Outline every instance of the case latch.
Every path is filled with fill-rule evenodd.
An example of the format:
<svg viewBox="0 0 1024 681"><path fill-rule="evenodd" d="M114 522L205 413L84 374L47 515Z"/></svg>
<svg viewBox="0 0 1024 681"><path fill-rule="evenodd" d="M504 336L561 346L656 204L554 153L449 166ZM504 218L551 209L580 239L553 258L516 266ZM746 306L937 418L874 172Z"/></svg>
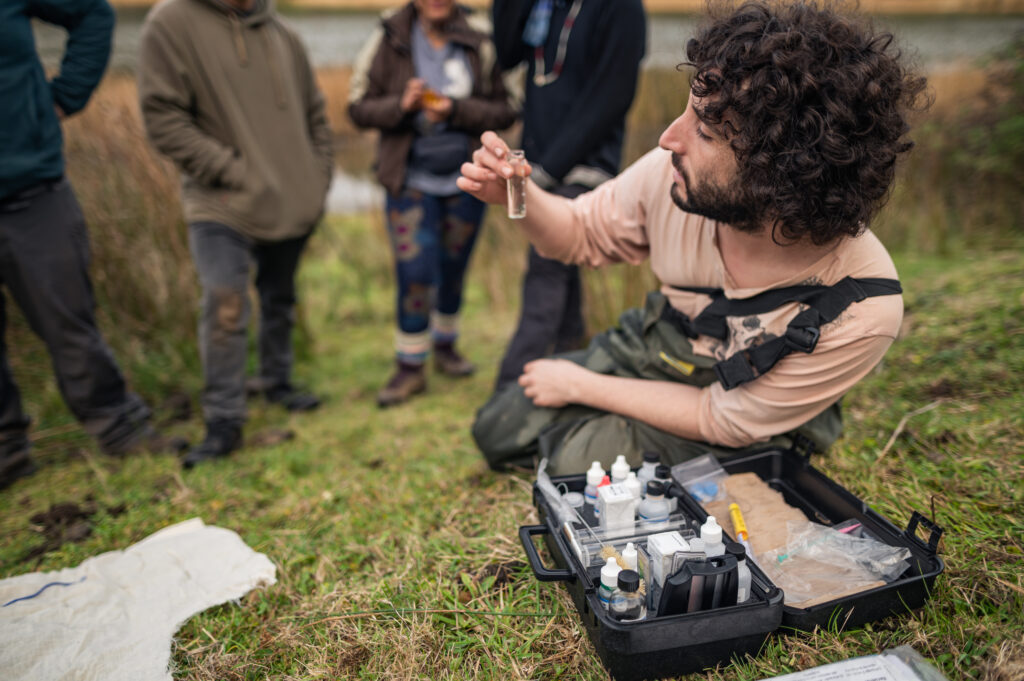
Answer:
<svg viewBox="0 0 1024 681"><path fill-rule="evenodd" d="M944 530L939 526L915 510L913 511L906 530L904 532L905 537L919 546L933 556L938 553L938 545ZM924 526L930 533L926 544L917 534L918 525Z"/></svg>

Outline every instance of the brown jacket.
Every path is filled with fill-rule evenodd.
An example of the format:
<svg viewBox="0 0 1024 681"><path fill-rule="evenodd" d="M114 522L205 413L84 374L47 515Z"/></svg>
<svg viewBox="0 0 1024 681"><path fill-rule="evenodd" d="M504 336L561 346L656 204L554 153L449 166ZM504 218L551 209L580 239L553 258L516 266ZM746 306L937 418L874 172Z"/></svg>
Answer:
<svg viewBox="0 0 1024 681"><path fill-rule="evenodd" d="M157 149L171 158L182 174L184 209L188 222L209 221L223 223L258 241L278 241L307 234L319 219L332 172L332 138L324 109L324 103L300 38L273 11L272 0L258 0L252 13L241 17L217 0L163 0L149 12L140 39L138 77L140 102L147 135Z"/></svg>
<svg viewBox="0 0 1024 681"><path fill-rule="evenodd" d="M349 93L349 115L357 126L381 130L376 171L379 180L390 195L398 195L404 183L407 159L415 134L414 126L415 112L402 112L400 100L408 80L416 76L411 53L411 35L416 12L412 2L402 7L385 13L379 26L364 47L355 65ZM473 74L473 88L469 97L455 101L448 123L452 128L469 133L474 149L479 146L478 136L485 130L507 128L515 121L516 113L496 62L494 46L489 37L490 24L484 16L457 5L453 19L446 25L446 38L451 42L464 46Z"/></svg>

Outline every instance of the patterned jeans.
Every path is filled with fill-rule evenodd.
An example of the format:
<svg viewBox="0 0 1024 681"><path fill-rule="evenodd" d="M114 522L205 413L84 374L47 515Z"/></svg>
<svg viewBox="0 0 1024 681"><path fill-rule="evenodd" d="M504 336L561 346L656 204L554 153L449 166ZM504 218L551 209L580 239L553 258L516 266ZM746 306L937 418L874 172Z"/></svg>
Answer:
<svg viewBox="0 0 1024 681"><path fill-rule="evenodd" d="M387 225L395 258L397 285L397 319L400 339L398 345L399 360L422 362L427 350L427 345L403 344L403 339L427 334L432 311L448 317L456 315L461 307L464 277L486 206L478 200L462 192L452 196L435 196L412 190L405 190L398 196L388 196L386 202ZM454 341L453 333L439 340Z"/></svg>

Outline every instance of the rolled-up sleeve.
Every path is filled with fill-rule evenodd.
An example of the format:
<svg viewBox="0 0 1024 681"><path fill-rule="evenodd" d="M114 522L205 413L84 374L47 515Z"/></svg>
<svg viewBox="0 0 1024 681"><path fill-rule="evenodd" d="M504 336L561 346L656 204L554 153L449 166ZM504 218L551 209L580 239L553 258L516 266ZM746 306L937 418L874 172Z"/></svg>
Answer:
<svg viewBox="0 0 1024 681"><path fill-rule="evenodd" d="M573 231L572 246L563 253L552 255L564 261L596 267L612 263L626 262L634 265L643 262L649 255L649 240L646 227L649 178L657 172L655 166L662 165L653 152L643 157L615 178L604 183L594 190L578 197L572 203L573 222L567 228Z"/></svg>

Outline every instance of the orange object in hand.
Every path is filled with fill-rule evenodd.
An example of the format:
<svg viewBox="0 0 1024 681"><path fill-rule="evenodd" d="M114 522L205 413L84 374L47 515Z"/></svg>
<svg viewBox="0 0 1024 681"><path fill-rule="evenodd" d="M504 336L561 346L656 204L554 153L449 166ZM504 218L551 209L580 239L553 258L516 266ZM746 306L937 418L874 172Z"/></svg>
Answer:
<svg viewBox="0 0 1024 681"><path fill-rule="evenodd" d="M438 107L443 102L443 95L434 90L429 88L425 88L421 96L421 101L422 105L428 108Z"/></svg>

